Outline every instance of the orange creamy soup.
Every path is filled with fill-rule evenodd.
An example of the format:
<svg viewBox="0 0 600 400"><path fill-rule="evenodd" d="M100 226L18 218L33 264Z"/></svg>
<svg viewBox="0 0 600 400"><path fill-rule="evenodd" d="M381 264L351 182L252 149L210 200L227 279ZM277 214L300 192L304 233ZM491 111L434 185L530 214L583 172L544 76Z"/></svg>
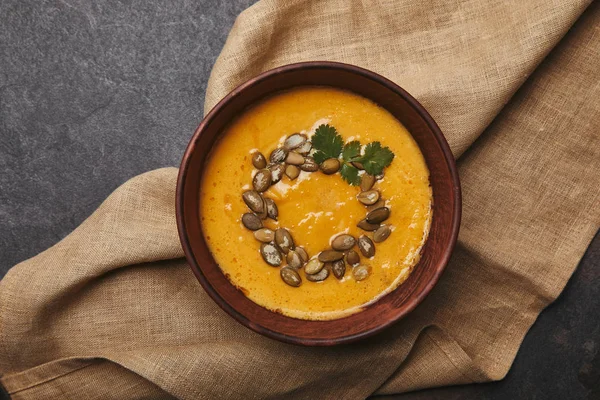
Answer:
<svg viewBox="0 0 600 400"><path fill-rule="evenodd" d="M217 263L230 280L257 304L291 317L315 320L336 319L359 311L363 307L402 284L407 278L418 261L421 249L426 239L431 218L432 195L427 166L418 146L404 126L387 111L366 98L341 90L322 87L306 87L280 93L263 101L244 112L228 127L210 154L202 181L200 197L200 213L204 236ZM322 282L309 282L302 267L299 271L302 283L298 288L285 284L280 277L280 268L267 265L259 252L260 245L253 233L242 225L241 216L249 211L241 196L244 191L252 188L252 178L256 171L251 162L252 154L258 150L267 156L290 135L298 131L310 137L321 124L333 125L346 142L357 140L364 144L379 141L396 155L385 171L385 176L374 185L392 212L384 224L392 226L393 232L385 241L375 244L376 252L370 259L361 256L360 264L370 267L370 275L360 282L352 278L352 267L347 265L344 277L338 280L332 275ZM355 198L361 189L345 182L339 174L327 175L321 172L303 172L294 180L284 177L262 194L276 201L279 211L278 221L267 219L263 221L264 226L273 230L282 227L288 228L297 246L303 246L311 258L331 246L331 239L341 233L347 233L357 238L364 234L372 238L372 232L364 232L356 224L366 216L366 207Z"/></svg>

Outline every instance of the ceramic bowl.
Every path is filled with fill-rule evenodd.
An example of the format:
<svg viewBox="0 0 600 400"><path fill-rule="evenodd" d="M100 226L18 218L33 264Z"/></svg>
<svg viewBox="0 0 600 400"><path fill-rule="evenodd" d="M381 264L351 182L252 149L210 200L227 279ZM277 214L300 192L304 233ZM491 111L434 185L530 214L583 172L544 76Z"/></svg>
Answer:
<svg viewBox="0 0 600 400"><path fill-rule="evenodd" d="M181 164L177 185L176 205L177 223L182 246L190 266L203 288L218 305L240 323L257 332L271 338L300 345L325 346L352 342L379 332L408 314L428 295L440 277L454 248L459 229L461 214L461 196L459 179L453 155L440 129L426 110L407 92L391 81L375 73L352 65L329 62L305 62L272 69L244 83L221 100L207 115L196 130L186 150ZM343 318L326 321L314 321L291 318L264 308L250 300L225 277L209 250L203 236L199 213L199 190L205 164L211 148L229 123L247 108L264 98L280 91L300 86L312 86L316 85L335 87L350 91L370 99L390 112L406 127L418 144L428 165L433 196L433 213L429 236L422 250L422 256L409 278L399 287L357 313Z"/></svg>

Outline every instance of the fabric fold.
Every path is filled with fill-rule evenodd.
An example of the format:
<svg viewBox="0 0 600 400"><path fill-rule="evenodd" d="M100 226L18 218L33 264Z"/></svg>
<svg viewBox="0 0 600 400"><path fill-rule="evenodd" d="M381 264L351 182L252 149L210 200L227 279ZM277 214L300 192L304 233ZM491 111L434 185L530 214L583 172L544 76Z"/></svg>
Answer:
<svg viewBox="0 0 600 400"><path fill-rule="evenodd" d="M541 61L566 33L590 2L586 0L570 1L510 1L498 2L470 0L466 1L436 1L430 2L385 0L373 6L361 1L342 1L271 0L259 2L240 14L212 71L208 86L204 109L206 113L223 97L241 83L271 68L300 61L324 60L350 63L372 70L396 82L420 101L434 118L446 136L455 156L459 157L486 128Z"/></svg>

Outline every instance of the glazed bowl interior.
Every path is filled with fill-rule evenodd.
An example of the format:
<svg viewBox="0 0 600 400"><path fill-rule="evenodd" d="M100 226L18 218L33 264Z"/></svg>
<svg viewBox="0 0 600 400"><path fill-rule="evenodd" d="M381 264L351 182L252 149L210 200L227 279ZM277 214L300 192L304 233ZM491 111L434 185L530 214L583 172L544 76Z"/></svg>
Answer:
<svg viewBox="0 0 600 400"><path fill-rule="evenodd" d="M177 222L182 245L191 268L206 291L227 313L246 326L269 337L291 343L307 345L331 345L351 342L378 332L404 316L416 307L435 285L447 263L455 243L460 222L461 205L459 180L452 154L440 130L426 111L412 96L392 82L372 72L351 65L326 62L310 62L285 66L266 72L240 86L222 100L202 121L189 144L181 165L177 187ZM328 86L350 91L372 100L395 116L409 131L421 149L430 172L430 183L433 195L433 212L429 236L422 250L421 259L407 280L397 288L355 314L335 320L313 321L291 318L264 308L250 300L227 279L210 253L204 238L200 221L200 184L209 152L228 124L246 109L267 96L299 86Z"/></svg>

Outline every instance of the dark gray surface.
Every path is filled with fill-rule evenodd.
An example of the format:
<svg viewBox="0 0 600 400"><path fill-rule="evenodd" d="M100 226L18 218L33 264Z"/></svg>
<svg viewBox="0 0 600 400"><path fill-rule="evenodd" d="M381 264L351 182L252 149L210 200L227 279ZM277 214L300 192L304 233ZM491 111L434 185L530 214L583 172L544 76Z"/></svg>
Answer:
<svg viewBox="0 0 600 400"><path fill-rule="evenodd" d="M254 1L250 0L152 1L113 2L82 0L53 1L0 0L0 277L16 263L32 256L54 244L81 223L110 192L130 177L155 168L178 165L186 144L201 118L204 93L210 71L236 15ZM598 398L600 319L600 240L597 236L580 267L559 299L543 313L528 335L507 378L502 382L432 390L397 396L402 399L446 398L455 399L569 399Z"/></svg>
<svg viewBox="0 0 600 400"><path fill-rule="evenodd" d="M29 0L0 0L0 255L0 267L4 271L14 264L34 255L57 242L83 221L109 193L129 178L155 168L179 165L186 145L202 117L204 93L211 68L224 43L234 19L253 0L149 1L114 2L85 0L47 1Z"/></svg>

